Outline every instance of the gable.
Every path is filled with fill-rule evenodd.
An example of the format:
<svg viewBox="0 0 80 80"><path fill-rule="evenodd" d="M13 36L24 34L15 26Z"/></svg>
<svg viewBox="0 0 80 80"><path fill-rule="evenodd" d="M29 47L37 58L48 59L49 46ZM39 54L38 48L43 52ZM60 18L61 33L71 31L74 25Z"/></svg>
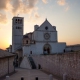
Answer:
<svg viewBox="0 0 80 80"><path fill-rule="evenodd" d="M40 26L37 30L38 31L56 31L56 27L51 25L48 21L47 18Z"/></svg>

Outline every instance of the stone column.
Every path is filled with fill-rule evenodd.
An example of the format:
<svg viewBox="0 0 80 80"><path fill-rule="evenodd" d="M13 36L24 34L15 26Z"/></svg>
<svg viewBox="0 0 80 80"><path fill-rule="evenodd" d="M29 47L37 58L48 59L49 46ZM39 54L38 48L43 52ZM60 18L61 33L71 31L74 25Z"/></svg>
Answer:
<svg viewBox="0 0 80 80"><path fill-rule="evenodd" d="M35 80L38 80L38 77L36 77Z"/></svg>
<svg viewBox="0 0 80 80"><path fill-rule="evenodd" d="M21 80L24 80L24 77L21 77Z"/></svg>
<svg viewBox="0 0 80 80"><path fill-rule="evenodd" d="M6 76L6 80L10 80L10 77L8 76Z"/></svg>
<svg viewBox="0 0 80 80"><path fill-rule="evenodd" d="M63 80L67 80L67 74L65 74L67 73L63 74Z"/></svg>
<svg viewBox="0 0 80 80"><path fill-rule="evenodd" d="M49 76L49 80L53 80L53 75L51 73Z"/></svg>

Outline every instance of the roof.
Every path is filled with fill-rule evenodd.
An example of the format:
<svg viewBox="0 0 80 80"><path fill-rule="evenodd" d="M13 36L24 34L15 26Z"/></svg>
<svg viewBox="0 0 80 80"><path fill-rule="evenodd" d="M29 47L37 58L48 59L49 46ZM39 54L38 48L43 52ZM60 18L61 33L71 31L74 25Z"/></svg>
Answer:
<svg viewBox="0 0 80 80"><path fill-rule="evenodd" d="M23 17L15 16L12 18L25 18Z"/></svg>
<svg viewBox="0 0 80 80"><path fill-rule="evenodd" d="M10 53L1 49L0 50L0 58L11 57L11 56L15 56L15 54Z"/></svg>
<svg viewBox="0 0 80 80"><path fill-rule="evenodd" d="M54 28L55 30L55 26L52 26L51 24L47 19L47 17L44 22L40 25L41 26L37 28L36 30L37 30L43 25L46 24L48 24Z"/></svg>
<svg viewBox="0 0 80 80"><path fill-rule="evenodd" d="M50 23L47 19L47 17L45 20L40 26L46 23L50 24L52 26Z"/></svg>
<svg viewBox="0 0 80 80"><path fill-rule="evenodd" d="M22 48L18 49L15 51L22 51Z"/></svg>
<svg viewBox="0 0 80 80"><path fill-rule="evenodd" d="M28 34L29 36L29 34L33 34L33 32L28 32L30 33L25 33L27 34L23 35L23 38L29 38Z"/></svg>
<svg viewBox="0 0 80 80"><path fill-rule="evenodd" d="M23 35L23 38L28 38L28 35Z"/></svg>
<svg viewBox="0 0 80 80"><path fill-rule="evenodd" d="M80 47L80 44L76 44L74 45L67 45L67 47Z"/></svg>

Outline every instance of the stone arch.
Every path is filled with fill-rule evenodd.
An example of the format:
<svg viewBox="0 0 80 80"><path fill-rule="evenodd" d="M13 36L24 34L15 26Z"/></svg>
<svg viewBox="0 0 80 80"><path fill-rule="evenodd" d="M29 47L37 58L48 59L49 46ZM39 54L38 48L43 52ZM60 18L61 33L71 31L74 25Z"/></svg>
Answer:
<svg viewBox="0 0 80 80"><path fill-rule="evenodd" d="M50 54L51 52L51 45L49 44L45 44L43 47L43 54Z"/></svg>

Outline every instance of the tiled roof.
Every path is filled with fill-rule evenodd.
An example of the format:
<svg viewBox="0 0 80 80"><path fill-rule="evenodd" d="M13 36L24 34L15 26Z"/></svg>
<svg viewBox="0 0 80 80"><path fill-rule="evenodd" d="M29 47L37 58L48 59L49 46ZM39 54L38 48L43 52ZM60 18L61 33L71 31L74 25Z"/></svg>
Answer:
<svg viewBox="0 0 80 80"><path fill-rule="evenodd" d="M28 35L24 35L23 38L28 38Z"/></svg>
<svg viewBox="0 0 80 80"><path fill-rule="evenodd" d="M0 50L0 58L8 57L12 56L16 56L13 54L8 52L1 49Z"/></svg>
<svg viewBox="0 0 80 80"><path fill-rule="evenodd" d="M80 47L80 44L76 44L74 45L67 45L67 47Z"/></svg>

